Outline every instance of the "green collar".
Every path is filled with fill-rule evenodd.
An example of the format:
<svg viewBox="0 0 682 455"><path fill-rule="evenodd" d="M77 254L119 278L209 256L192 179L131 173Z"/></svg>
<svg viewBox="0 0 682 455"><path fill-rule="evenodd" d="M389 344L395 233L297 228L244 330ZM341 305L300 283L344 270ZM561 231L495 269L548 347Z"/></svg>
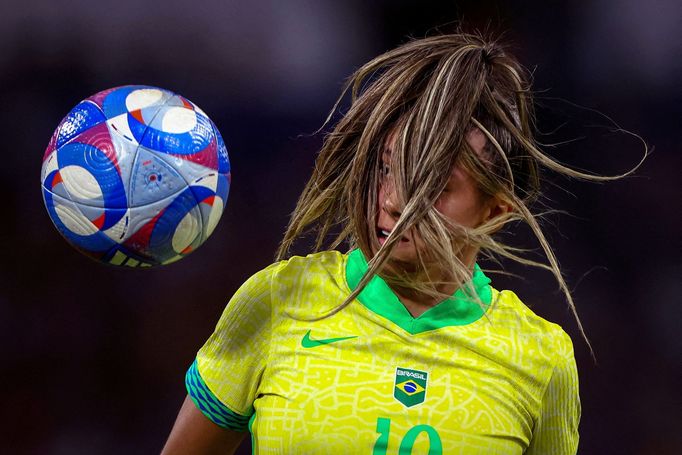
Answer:
<svg viewBox="0 0 682 455"><path fill-rule="evenodd" d="M412 335L449 326L456 326L469 324L481 318L486 311L462 288L457 289L451 297L430 308L418 317L414 318L382 278L375 275L358 296L358 300L371 311L391 321ZM358 248L349 253L346 265L346 279L351 290L355 289L364 275L368 268L366 259ZM480 300L488 307L492 300L492 291L487 278L476 263L473 274L473 287Z"/></svg>

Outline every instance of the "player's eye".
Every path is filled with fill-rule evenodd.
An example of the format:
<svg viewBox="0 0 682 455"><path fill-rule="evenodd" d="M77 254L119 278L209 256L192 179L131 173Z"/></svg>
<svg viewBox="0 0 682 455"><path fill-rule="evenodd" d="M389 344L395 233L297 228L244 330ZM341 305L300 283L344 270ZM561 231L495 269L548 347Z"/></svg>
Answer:
<svg viewBox="0 0 682 455"><path fill-rule="evenodd" d="M387 163L383 162L381 162L381 166L380 171L381 177L384 178L388 176L390 172L390 167Z"/></svg>

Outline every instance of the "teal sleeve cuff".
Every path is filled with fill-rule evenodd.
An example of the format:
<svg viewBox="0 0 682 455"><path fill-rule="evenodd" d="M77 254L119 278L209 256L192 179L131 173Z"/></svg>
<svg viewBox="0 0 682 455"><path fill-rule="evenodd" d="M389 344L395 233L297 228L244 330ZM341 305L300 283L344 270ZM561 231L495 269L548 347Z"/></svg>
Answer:
<svg viewBox="0 0 682 455"><path fill-rule="evenodd" d="M225 406L210 390L207 386L199 373L196 358L186 373L185 380L186 387L190 397L199 410L208 418L216 424L224 428L236 431L247 431L249 422L250 416L243 416L232 411Z"/></svg>

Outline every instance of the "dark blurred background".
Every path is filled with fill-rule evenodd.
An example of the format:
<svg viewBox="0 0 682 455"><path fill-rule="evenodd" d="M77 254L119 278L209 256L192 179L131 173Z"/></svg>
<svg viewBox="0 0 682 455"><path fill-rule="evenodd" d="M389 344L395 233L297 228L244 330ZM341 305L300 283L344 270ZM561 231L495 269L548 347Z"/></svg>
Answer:
<svg viewBox="0 0 682 455"><path fill-rule="evenodd" d="M580 454L682 454L682 414L681 259L682 160L678 143L682 110L682 8L678 1L595 0L591 2L387 1L308 1L304 0L115 2L45 1L0 3L0 126L5 142L0 182L5 207L0 234L5 253L0 266L0 348L4 402L0 410L0 452L10 454L144 454L160 452L185 394L183 377L197 350L209 336L228 298L245 278L272 261L274 250L314 161L322 137L309 134L321 126L346 77L362 63L412 37L453 29L459 19L470 28L502 32L521 60L534 74L540 130L545 144L568 143L547 149L561 161L611 175L632 168L643 154L644 145L625 133L610 134L608 116L627 130L641 135L654 150L636 176L607 184L578 183L545 173L545 204L571 213L546 217L545 227L562 265L599 361L595 366L551 274L508 264L508 269L523 278L499 277L496 287L511 287L539 314L562 325L573 337L580 374L583 411ZM231 194L221 223L203 248L176 264L152 270L118 269L97 264L76 252L58 235L43 206L39 181L42 154L57 123L78 101L105 88L132 83L155 85L179 92L203 108L222 130L233 166ZM537 247L522 228L513 239L519 244Z"/></svg>

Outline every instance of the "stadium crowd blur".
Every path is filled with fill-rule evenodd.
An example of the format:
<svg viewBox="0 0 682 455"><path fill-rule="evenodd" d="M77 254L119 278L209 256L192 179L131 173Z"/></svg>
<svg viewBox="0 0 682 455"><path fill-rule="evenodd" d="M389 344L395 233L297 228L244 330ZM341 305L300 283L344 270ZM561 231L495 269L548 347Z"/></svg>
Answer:
<svg viewBox="0 0 682 455"><path fill-rule="evenodd" d="M682 8L677 1L600 0L591 2L356 1L330 2L260 0L249 2L118 1L114 4L83 1L57 2L42 1L0 5L0 122L4 144L0 177L3 211L0 233L5 257L0 266L1 377L5 396L0 413L0 452L10 454L146 454L160 451L185 394L183 377L196 352L212 330L228 298L247 277L269 263L300 190L308 176L322 135L310 135L323 123L346 77L362 63L413 36L454 29L458 18L472 28L506 31L504 37L534 74L540 130L549 134L539 137L561 161L604 174L624 172L639 161L644 145L626 133L613 133L607 114L623 128L641 135L654 150L636 176L608 184L577 183L544 173L546 197L541 205L565 210L571 215L549 214L543 223L564 269L599 363L595 366L550 273L504 264L518 277L495 276L495 286L513 288L537 313L564 326L575 342L583 409L580 454L682 454L682 340L678 329L682 314L679 286L682 278L682 188L679 134L682 109ZM155 85L176 91L198 104L218 125L227 143L233 170L231 192L222 221L204 247L176 264L152 270L118 269L97 264L72 249L56 232L43 206L39 182L42 153L58 121L80 100L102 89L132 83ZM515 244L537 246L521 227L511 239Z"/></svg>

